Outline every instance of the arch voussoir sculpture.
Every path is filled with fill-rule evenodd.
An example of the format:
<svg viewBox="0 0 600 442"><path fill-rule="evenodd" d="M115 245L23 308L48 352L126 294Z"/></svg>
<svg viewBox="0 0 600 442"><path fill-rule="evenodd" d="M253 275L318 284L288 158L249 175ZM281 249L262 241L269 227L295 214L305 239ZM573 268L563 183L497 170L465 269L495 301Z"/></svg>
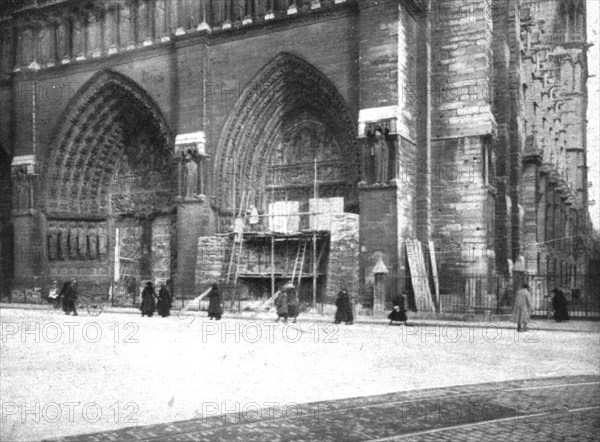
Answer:
<svg viewBox="0 0 600 442"><path fill-rule="evenodd" d="M346 102L331 81L316 68L304 60L287 53L281 53L263 67L244 89L223 128L214 154L213 169L213 204L219 212L230 213L233 207L238 207L246 189L256 198L249 203L258 206L264 197L267 168L274 160L274 152L280 149L286 135L293 131L300 118L308 125L321 126L331 135L340 151L336 158L340 163L340 175L346 178L346 188L351 189L359 179L360 165L354 123Z"/></svg>

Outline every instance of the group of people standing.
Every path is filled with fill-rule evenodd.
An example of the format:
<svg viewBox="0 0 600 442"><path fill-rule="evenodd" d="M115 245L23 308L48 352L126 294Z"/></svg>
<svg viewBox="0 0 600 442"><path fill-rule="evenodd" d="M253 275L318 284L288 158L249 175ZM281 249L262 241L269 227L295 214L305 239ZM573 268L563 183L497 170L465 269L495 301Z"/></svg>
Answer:
<svg viewBox="0 0 600 442"><path fill-rule="evenodd" d="M277 316L276 322L283 318L283 322L287 322L288 318L293 318L293 322L296 323L299 312L299 303L297 293L295 288L292 283L287 283L278 293L274 302L276 308Z"/></svg>
<svg viewBox="0 0 600 442"><path fill-rule="evenodd" d="M142 292L142 299L140 309L142 317L147 316L151 318L156 310L161 317L166 317L170 315L170 310L172 306L172 298L168 289L164 283L162 284L158 294L156 294L153 282L148 282Z"/></svg>
<svg viewBox="0 0 600 442"><path fill-rule="evenodd" d="M293 318L293 322L296 323L299 312L299 303L297 293L295 287L289 282L279 291L274 301L277 314L276 322L283 318L283 322L287 322L288 318ZM343 322L347 325L353 324L354 320L354 309L352 300L346 288L342 288L338 294L335 304L336 308L334 323L339 325ZM404 296L400 295L394 299L394 309L388 317L390 320L390 325L397 321L406 324L407 319L406 315L405 300Z"/></svg>
<svg viewBox="0 0 600 442"><path fill-rule="evenodd" d="M530 317L533 310L533 306L531 297L529 284L524 284L517 292L515 299L512 321L517 324L517 331L527 331L527 325L530 321ZM551 301L555 322L569 321L568 305L568 301L563 291L557 288L554 288L551 293L553 294Z"/></svg>

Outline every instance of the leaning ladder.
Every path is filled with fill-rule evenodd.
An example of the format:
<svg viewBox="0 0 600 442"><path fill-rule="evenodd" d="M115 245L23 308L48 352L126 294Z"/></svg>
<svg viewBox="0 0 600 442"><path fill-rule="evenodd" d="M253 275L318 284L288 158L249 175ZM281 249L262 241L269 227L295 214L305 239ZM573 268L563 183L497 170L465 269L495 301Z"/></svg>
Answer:
<svg viewBox="0 0 600 442"><path fill-rule="evenodd" d="M302 256L300 260L300 266L297 281L298 291L300 288L301 280L302 276L305 259L308 241L303 241L304 245L302 253ZM294 281L294 278L292 278L292 285ZM301 246L302 245L299 245L299 251Z"/></svg>
<svg viewBox="0 0 600 442"><path fill-rule="evenodd" d="M234 237L234 241L232 247L231 253L226 280L226 283L229 283L232 272L233 263L236 261L239 267L239 256L241 255L243 244L243 231L240 240L240 248L237 261L236 258L236 253L235 234ZM245 194L242 194L242 200L240 206L240 212L238 216L234 220L234 230L235 228L235 222L241 215L243 208ZM245 211L244 214L244 226L245 224ZM237 274L237 268L235 273Z"/></svg>
<svg viewBox="0 0 600 442"><path fill-rule="evenodd" d="M231 301L231 307L233 308L236 299L240 300L237 293L237 285L239 274L240 264L243 248L244 236L244 232L242 231L239 244L239 249L237 255L233 282L234 288L234 292L235 296L232 296ZM240 212L238 218L240 217L243 210L243 225L245 228L247 217L247 209L249 199L247 193L242 196L242 201L240 205ZM232 255L230 259L230 268L228 272L227 282L229 282L230 277L231 265L234 259L236 246L235 241L232 248ZM246 196L246 206L244 209L244 196Z"/></svg>

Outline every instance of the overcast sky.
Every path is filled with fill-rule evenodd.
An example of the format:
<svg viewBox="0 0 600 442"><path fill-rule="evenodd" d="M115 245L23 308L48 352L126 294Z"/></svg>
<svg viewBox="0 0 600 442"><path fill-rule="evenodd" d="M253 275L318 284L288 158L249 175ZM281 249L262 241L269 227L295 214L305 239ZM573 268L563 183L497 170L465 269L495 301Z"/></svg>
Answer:
<svg viewBox="0 0 600 442"><path fill-rule="evenodd" d="M590 214L596 230L600 230L600 118L600 0L587 0L587 7L588 41L593 44L588 53L589 75L594 78L589 78L588 87L589 96L588 111L588 163L589 171L588 180L593 184L589 191L589 197L590 201L594 200L597 204L590 206Z"/></svg>

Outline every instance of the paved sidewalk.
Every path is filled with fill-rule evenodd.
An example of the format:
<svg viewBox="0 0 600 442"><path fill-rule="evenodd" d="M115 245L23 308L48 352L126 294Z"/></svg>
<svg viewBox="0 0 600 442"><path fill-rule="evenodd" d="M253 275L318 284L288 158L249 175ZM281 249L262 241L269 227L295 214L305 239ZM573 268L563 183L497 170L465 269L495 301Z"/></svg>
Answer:
<svg viewBox="0 0 600 442"><path fill-rule="evenodd" d="M429 319L411 318L409 313L408 325L424 327L430 326L451 327L499 328L506 329L514 329L516 325L506 319L485 321L477 320L470 321L443 319ZM600 333L600 321L581 320L577 319L566 322L558 323L552 320L534 318L530 324L530 329L535 330ZM273 321L275 317L274 313L264 312L225 312L223 319L238 319L252 321ZM302 314L298 317L299 322L332 323L332 317L318 314ZM0 309L18 309L49 310L48 305L0 303ZM354 322L358 324L380 324L387 327L389 322L385 316L379 318L372 316L357 316ZM103 310L107 313L113 313L139 315L139 309L128 307L108 307ZM183 312L179 309L172 309L172 315L178 317L183 320L193 315L202 317L207 315L204 311L190 311Z"/></svg>
<svg viewBox="0 0 600 442"><path fill-rule="evenodd" d="M539 441L554 440L597 441L600 428L600 378L590 375L501 382L411 391L306 404L295 404L291 407L263 409L253 408L220 416L208 413L196 419L165 424L127 428L115 431L54 439L61 442L120 441L259 441L368 441L474 441L491 440L509 441L518 440Z"/></svg>

